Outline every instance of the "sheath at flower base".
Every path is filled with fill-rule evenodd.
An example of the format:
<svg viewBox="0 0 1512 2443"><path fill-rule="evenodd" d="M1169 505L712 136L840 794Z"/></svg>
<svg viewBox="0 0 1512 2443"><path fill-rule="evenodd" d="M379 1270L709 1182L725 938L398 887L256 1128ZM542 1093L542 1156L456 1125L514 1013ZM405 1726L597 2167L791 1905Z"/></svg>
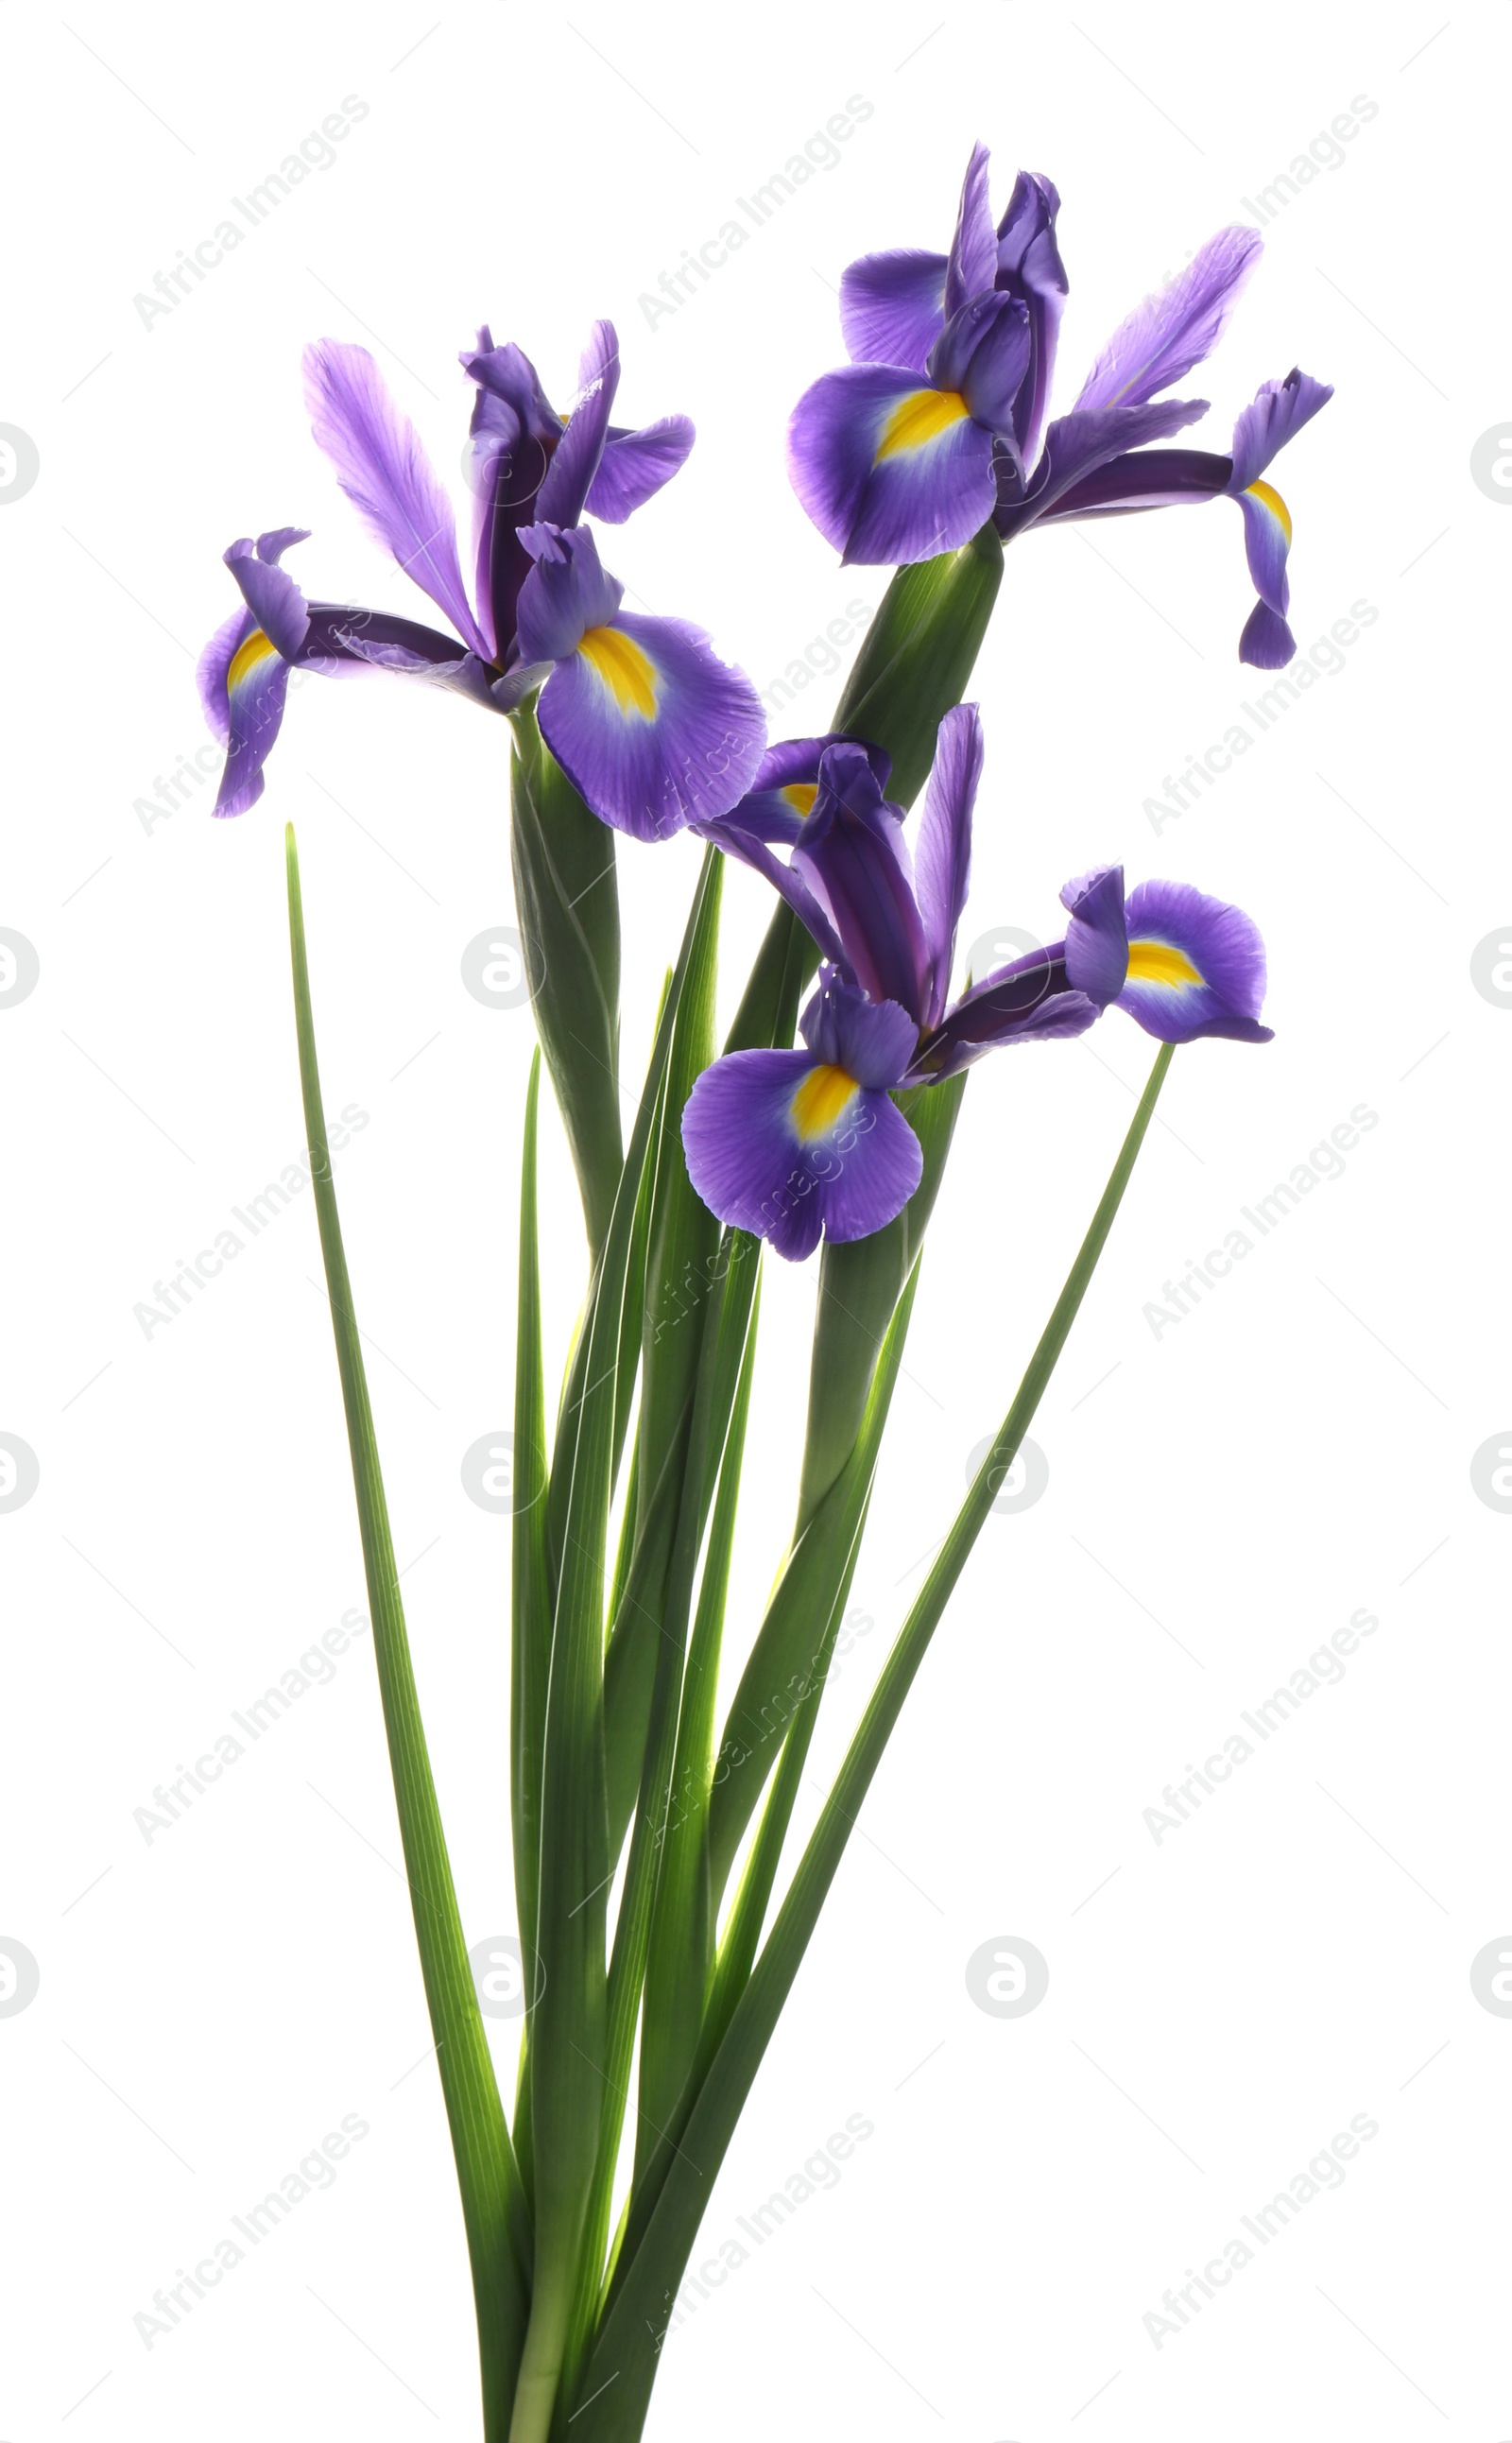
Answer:
<svg viewBox="0 0 1512 2443"><path fill-rule="evenodd" d="M1258 1019L1265 983L1263 945L1245 913L1178 883L1146 883L1125 900L1121 868L1103 867L1065 885L1066 936L1042 952L995 970L949 1006L950 971L969 878L971 817L984 753L977 707L962 706L942 722L913 858L910 859L900 811L886 802L872 751L853 742L799 742L767 754L754 797L707 832L768 876L806 924L824 955L818 988L801 1020L803 1051L745 1051L722 1057L699 1077L683 1114L683 1137L691 1182L720 1221L762 1235L785 1258L802 1260L821 1240L867 1238L897 1216L920 1182L922 1152L891 1093L953 1075L999 1044L1078 1037L1115 1002L1161 1041L1185 1042L1208 1035L1256 1042L1270 1039ZM821 747L812 808L798 820L783 799L809 784L784 777L784 760L800 771ZM787 864L772 852L774 838L791 846Z"/></svg>
<svg viewBox="0 0 1512 2443"><path fill-rule="evenodd" d="M495 349L486 328L462 362L477 387L467 466L473 505L473 594L463 581L453 509L413 427L394 402L371 356L363 349L323 340L305 351L306 395L317 438L369 528L450 620L453 634L380 612L305 598L280 558L305 531L288 527L232 544L226 556L246 605L221 627L201 658L198 680L208 720L229 750L214 814L239 815L263 795L265 762L279 733L291 669L339 675L378 669L439 685L500 714L513 711L547 673L522 661L518 608L535 569L524 534L544 524L576 531L584 513L620 524L674 474L692 444L692 425L677 416L632 432L608 423L619 372L614 326L598 322L581 365L581 398L565 420L548 406L528 358L513 344ZM579 788L598 816L651 838L673 827L668 809L691 798L681 762L706 753L710 732L728 737L723 769L698 762L699 803L718 812L737 799L759 760L765 724L753 689L714 656L701 632L678 621L647 621L639 649L664 674L657 713L623 724L624 768L615 760L609 733L599 739L593 788Z"/></svg>
<svg viewBox="0 0 1512 2443"><path fill-rule="evenodd" d="M948 256L909 249L867 255L842 277L840 321L853 365L821 377L795 408L789 430L789 471L803 507L844 560L886 564L960 546L990 517L1005 542L1033 526L1229 496L1245 516L1249 569L1261 598L1241 634L1240 659L1260 668L1282 668L1296 651L1285 618L1290 517L1281 497L1262 479L1274 455L1328 400L1330 389L1297 371L1264 387L1238 420L1230 454L1154 448L1207 413L1207 401L1157 398L1216 346L1263 248L1258 230L1236 226L1219 231L1165 290L1131 313L1101 352L1069 413L1044 424L1067 283L1054 235L1060 195L1046 177L1021 173L1001 223L993 226L987 193L988 154L977 144L967 171L954 239Z"/></svg>

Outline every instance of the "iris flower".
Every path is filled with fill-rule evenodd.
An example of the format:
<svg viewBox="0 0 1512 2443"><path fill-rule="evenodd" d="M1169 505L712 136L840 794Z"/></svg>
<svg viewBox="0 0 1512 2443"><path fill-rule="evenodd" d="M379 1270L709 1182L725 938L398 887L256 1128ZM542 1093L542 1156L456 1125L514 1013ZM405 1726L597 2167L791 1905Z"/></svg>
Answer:
<svg viewBox="0 0 1512 2443"><path fill-rule="evenodd" d="M792 413L788 444L790 474L802 505L846 562L894 563L960 547L990 518L1005 541L1038 524L1116 514L1225 495L1237 500L1245 519L1249 569L1260 599L1241 636L1240 659L1262 668L1282 668L1296 651L1285 618L1291 523L1283 501L1263 478L1276 453L1329 399L1331 389L1298 371L1264 386L1238 419L1229 454L1154 448L1207 413L1207 400L1159 398L1215 347L1263 249L1258 230L1236 226L1220 230L1171 283L1128 316L1098 357L1069 413L1045 423L1066 280L1054 234L1060 195L1046 177L1020 173L1003 220L994 228L987 195L988 153L978 143L968 169L950 254L903 249L867 255L849 266L841 282L841 330L854 361L816 381Z"/></svg>
<svg viewBox="0 0 1512 2443"><path fill-rule="evenodd" d="M1062 941L996 969L950 1004L950 975L969 878L972 813L984 758L978 709L963 705L943 721L913 857L900 809L885 800L886 757L848 739L795 742L767 753L748 799L705 831L725 849L765 873L798 913L823 953L818 986L800 1022L804 1050L747 1050L724 1056L699 1076L683 1115L683 1138L691 1183L720 1221L760 1234L790 1259L806 1258L821 1239L861 1239L887 1225L907 1203L921 1177L921 1147L892 1093L954 1075L1001 1043L1079 1037L1115 1001L1158 1040L1181 1044L1209 1035L1257 1042L1270 1039L1258 1019L1266 982L1263 945L1246 914L1179 883L1147 882L1125 899L1122 868L1101 867L1067 884L1060 896L1069 918Z"/></svg>
<svg viewBox="0 0 1512 2443"><path fill-rule="evenodd" d="M221 628L201 657L198 681L209 722L229 750L214 814L239 815L262 796L265 762L278 735L291 670L341 674L371 667L421 678L507 714L543 683L542 732L581 797L604 821L642 838L660 838L698 812L717 816L749 784L763 749L765 716L750 682L717 659L704 632L679 620L620 615L621 587L602 571L583 514L620 524L676 473L694 438L689 419L673 415L634 432L609 423L619 373L615 328L599 321L581 361L580 398L564 419L546 401L530 360L513 343L496 349L486 327L461 362L477 387L466 466L473 505L472 593L463 581L453 509L412 425L394 402L369 352L326 340L306 350L304 372L315 435L370 529L452 624L451 634L399 616L305 597L280 560L306 530L287 527L232 544L225 556L245 603Z"/></svg>

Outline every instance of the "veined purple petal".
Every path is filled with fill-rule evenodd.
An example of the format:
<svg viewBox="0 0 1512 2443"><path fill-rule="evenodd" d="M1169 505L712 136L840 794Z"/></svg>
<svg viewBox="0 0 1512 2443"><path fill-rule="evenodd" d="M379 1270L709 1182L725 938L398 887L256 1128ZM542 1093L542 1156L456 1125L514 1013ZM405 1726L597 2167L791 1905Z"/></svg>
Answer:
<svg viewBox="0 0 1512 2443"><path fill-rule="evenodd" d="M466 473L472 503L475 589L481 626L491 633L496 656L506 654L513 635L515 604L531 564L518 541L517 529L535 519L535 503L563 428L543 392L533 363L514 342L495 350L487 325L479 330L477 350L461 352L462 366L477 386L470 421Z"/></svg>
<svg viewBox="0 0 1512 2443"><path fill-rule="evenodd" d="M870 254L852 263L841 276L839 315L842 335L852 361L902 366L921 374L945 321L945 291L949 264L946 255L913 249L896 249Z"/></svg>
<svg viewBox="0 0 1512 2443"><path fill-rule="evenodd" d="M827 961L832 961L847 979L854 980L845 953L829 914L803 879L773 853L758 827L745 828L738 809L724 817L694 819L690 827L762 875L795 912Z"/></svg>
<svg viewBox="0 0 1512 2443"><path fill-rule="evenodd" d="M256 540L256 556L267 565L277 565L286 550L299 542L309 539L310 530L289 525L263 533Z"/></svg>
<svg viewBox="0 0 1512 2443"><path fill-rule="evenodd" d="M316 440L334 463L341 485L374 534L454 624L462 640L487 660L493 653L468 603L458 562L454 515L413 426L393 400L370 353L358 346L323 340L307 347L304 357L306 397Z"/></svg>
<svg viewBox="0 0 1512 2443"><path fill-rule="evenodd" d="M284 711L290 668L251 614L248 615L246 634L222 670L220 683L226 689L227 760L212 814L218 817L240 816L260 799L265 787L263 766L278 736ZM217 652L218 638L209 652Z"/></svg>
<svg viewBox="0 0 1512 2443"><path fill-rule="evenodd" d="M1060 199L1051 180L1038 174L1020 173L998 232L997 286L1026 303L1032 340L1031 367L1014 408L1014 422L1022 455L1026 465L1033 465L1041 446L1068 283L1056 240L1055 224Z"/></svg>
<svg viewBox="0 0 1512 2443"><path fill-rule="evenodd" d="M536 519L568 528L578 525L603 453L620 370L618 335L611 321L596 321L579 368L579 391L537 500Z"/></svg>
<svg viewBox="0 0 1512 2443"><path fill-rule="evenodd" d="M842 1240L868 1236L895 1218L917 1187L923 1166L919 1142L885 1091L863 1088L850 1075L805 1053L752 1050L725 1056L699 1076L683 1114L682 1132L690 1177L700 1197L724 1222L758 1233L791 1261L811 1254L822 1233Z"/></svg>
<svg viewBox="0 0 1512 2443"><path fill-rule="evenodd" d="M227 672L237 649L256 628L256 621L244 607L232 612L215 632L203 650L196 664L196 683L208 726L221 744L228 744L230 720L227 697Z"/></svg>
<svg viewBox="0 0 1512 2443"><path fill-rule="evenodd" d="M928 984L920 1021L928 1028L939 1023L947 1003L956 931L968 891L973 810L983 764L984 743L978 707L973 704L954 707L941 722L914 852L915 887L928 957Z"/></svg>
<svg viewBox="0 0 1512 2443"><path fill-rule="evenodd" d="M608 625L616 617L624 587L602 568L591 530L581 526L565 531L544 523L520 529L520 542L536 564L520 592L517 609L517 638L523 661L561 661L575 652L586 631Z"/></svg>
<svg viewBox="0 0 1512 2443"><path fill-rule="evenodd" d="M929 998L929 959L899 810L885 801L863 749L850 745L831 747L822 759L818 794L793 854L793 871L812 889L831 917L857 982L872 1001L899 1002L920 1024Z"/></svg>
<svg viewBox="0 0 1512 2443"><path fill-rule="evenodd" d="M929 358L930 380L941 392L960 395L973 419L992 430L1016 456L1019 445L1013 423L1014 404L1027 374L1033 350L1027 307L1022 301L991 290L969 300L948 321Z"/></svg>
<svg viewBox="0 0 1512 2443"><path fill-rule="evenodd" d="M1058 497L1052 516L1066 520L1120 514L1203 501L1228 491L1232 461L1215 453L1191 450L1147 449L1119 453L1081 478Z"/></svg>
<svg viewBox="0 0 1512 2443"><path fill-rule="evenodd" d="M990 155L979 140L974 146L963 184L956 227L948 261L943 307L947 321L970 300L993 289L998 261L998 242L991 216L988 190Z"/></svg>
<svg viewBox="0 0 1512 2443"><path fill-rule="evenodd" d="M1295 639L1284 616L1275 612L1263 600L1257 600L1242 633L1238 656L1243 664L1266 670L1279 670L1287 666L1296 653Z"/></svg>
<svg viewBox="0 0 1512 2443"><path fill-rule="evenodd" d="M895 1001L873 1001L827 964L799 1021L799 1032L818 1061L841 1067L860 1087L885 1089L896 1087L910 1066L919 1032L912 1014Z"/></svg>
<svg viewBox="0 0 1512 2443"><path fill-rule="evenodd" d="M1283 616L1289 607L1289 583L1286 567L1292 534L1291 519L1284 502L1263 479L1257 482L1235 496L1244 519L1247 565L1258 597L1276 614Z"/></svg>
<svg viewBox="0 0 1512 2443"><path fill-rule="evenodd" d="M692 421L685 415L672 413L636 432L611 428L601 460L587 493L586 507L590 514L611 524L622 524L671 480L687 459L696 435Z"/></svg>
<svg viewBox="0 0 1512 2443"><path fill-rule="evenodd" d="M1236 225L1219 231L1160 293L1146 299L1120 325L1097 359L1075 404L1074 412L1143 404L1182 377L1209 354L1218 341L1263 248L1259 231Z"/></svg>
<svg viewBox="0 0 1512 2443"><path fill-rule="evenodd" d="M902 367L855 364L821 377L800 400L790 419L787 450L790 479L805 511L847 564L888 564L923 559L964 544L990 515L996 496L990 432L973 421L962 397L934 389Z"/></svg>
<svg viewBox="0 0 1512 2443"><path fill-rule="evenodd" d="M576 648L558 661L541 694L538 716L544 738L587 804L602 820L645 841L662 839L691 821L715 821L744 797L761 762L765 724L760 699L746 673L717 659L705 632L682 620L617 614L610 619L582 628ZM522 637L526 597L522 594ZM542 561L530 582L544 574Z"/></svg>
<svg viewBox="0 0 1512 2443"><path fill-rule="evenodd" d="M1257 927L1244 911L1178 882L1153 881L1137 886L1128 899L1129 971L1116 1003L1158 1040L1182 1044L1208 1035L1257 1042L1271 1040L1271 1031L1258 1023L1266 983L1265 951Z"/></svg>
<svg viewBox="0 0 1512 2443"><path fill-rule="evenodd" d="M308 610L300 587L282 568L255 555L250 538L244 538L230 545L222 558L237 582L256 624L264 630L279 653L290 663L299 656L309 627Z"/></svg>
<svg viewBox="0 0 1512 2443"><path fill-rule="evenodd" d="M1125 914L1123 868L1116 865L1097 869L1066 884L1059 896L1069 916L1063 953L1067 982L1102 1007L1118 996L1128 970L1128 946Z"/></svg>
<svg viewBox="0 0 1512 2443"><path fill-rule="evenodd" d="M1207 401L1163 401L1134 407L1075 412L1051 423L1027 497L1004 497L995 522L1006 540L1026 526L1050 517L1070 514L1065 497L1097 469L1146 442L1163 439L1207 413Z"/></svg>
<svg viewBox="0 0 1512 2443"><path fill-rule="evenodd" d="M892 770L891 759L882 748L846 738L841 732L820 737L781 742L765 750L749 792L725 819L727 828L767 843L778 842L791 849L816 799L822 757L834 745L857 745L864 754L880 792L884 793Z"/></svg>
<svg viewBox="0 0 1512 2443"><path fill-rule="evenodd" d="M1100 1005L1087 994L1068 985L1062 946L1052 946L1043 952L1028 955L992 973L960 999L938 1027L921 1040L907 1083L925 1082L955 1075L999 1045L1027 1040L1069 1039L1087 1031L1101 1014Z"/></svg>
<svg viewBox="0 0 1512 2443"><path fill-rule="evenodd" d="M1233 437L1231 488L1239 495L1263 474L1282 447L1318 413L1333 395L1333 388L1294 368L1282 381L1266 381L1237 419Z"/></svg>

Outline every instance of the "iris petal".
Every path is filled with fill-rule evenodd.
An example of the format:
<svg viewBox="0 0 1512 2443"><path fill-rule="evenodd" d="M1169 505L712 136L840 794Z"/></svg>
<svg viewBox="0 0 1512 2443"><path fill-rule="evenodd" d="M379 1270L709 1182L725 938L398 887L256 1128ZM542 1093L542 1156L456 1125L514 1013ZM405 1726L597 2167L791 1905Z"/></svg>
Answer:
<svg viewBox="0 0 1512 2443"><path fill-rule="evenodd" d="M1183 1043L1209 1036L1253 1041L1271 1040L1271 1032L1258 1022L1266 983L1265 952L1258 928L1245 911L1177 882L1153 881L1138 886L1128 897L1129 976L1116 1001L1149 1034L1165 1042Z"/></svg>
<svg viewBox="0 0 1512 2443"><path fill-rule="evenodd" d="M647 841L664 838L692 820L715 820L740 800L756 773L765 742L765 720L759 697L745 673L718 660L704 631L678 619L619 615L597 627L597 648L559 659L541 694L538 720L548 745L591 810L614 827Z"/></svg>
<svg viewBox="0 0 1512 2443"><path fill-rule="evenodd" d="M810 1255L823 1233L839 1240L867 1237L895 1218L918 1185L923 1161L918 1140L884 1090L860 1088L842 1073L839 1088L809 1053L756 1050L726 1056L702 1074L683 1112L682 1130L690 1178L704 1202L725 1223L756 1232L792 1261Z"/></svg>
<svg viewBox="0 0 1512 2443"><path fill-rule="evenodd" d="M1207 358L1218 342L1263 248L1259 230L1234 226L1219 231L1163 290L1144 301L1116 329L1092 368L1076 401L1074 412L1144 404Z"/></svg>
<svg viewBox="0 0 1512 2443"><path fill-rule="evenodd" d="M928 397L916 376L900 366L857 364L822 376L797 403L788 427L788 467L796 493L811 519L848 564L889 564L920 560L965 543L990 515L995 498L991 433L954 406L919 408L912 403Z"/></svg>

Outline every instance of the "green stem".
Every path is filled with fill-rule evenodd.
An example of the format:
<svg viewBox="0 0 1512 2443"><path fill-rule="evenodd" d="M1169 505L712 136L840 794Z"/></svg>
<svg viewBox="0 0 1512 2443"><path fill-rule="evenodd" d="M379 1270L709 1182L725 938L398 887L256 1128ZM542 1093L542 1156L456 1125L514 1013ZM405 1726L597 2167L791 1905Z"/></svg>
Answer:
<svg viewBox="0 0 1512 2443"><path fill-rule="evenodd" d="M298 1048L309 1159L346 1422L378 1679L419 1956L453 2150L471 2266L478 2327L486 2443L504 2443L526 2322L530 2253L528 2217L476 1997L425 1739L398 1587L380 1467L326 1141L310 996L299 872L293 828L286 830L288 904Z"/></svg>

